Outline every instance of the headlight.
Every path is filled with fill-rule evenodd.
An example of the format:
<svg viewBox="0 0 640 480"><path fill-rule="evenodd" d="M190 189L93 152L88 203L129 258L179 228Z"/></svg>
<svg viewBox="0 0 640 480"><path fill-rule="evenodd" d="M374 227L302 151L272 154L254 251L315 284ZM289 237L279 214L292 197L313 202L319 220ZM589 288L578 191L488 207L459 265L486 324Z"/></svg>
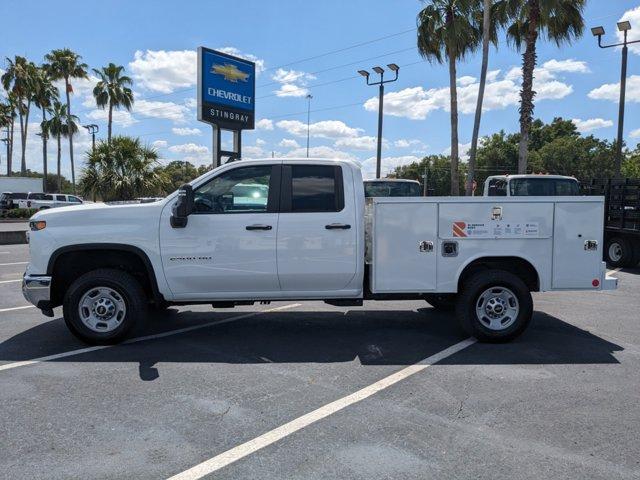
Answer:
<svg viewBox="0 0 640 480"><path fill-rule="evenodd" d="M47 227L46 226L46 221L31 221L29 222L30 230L33 231L37 231L42 230Z"/></svg>

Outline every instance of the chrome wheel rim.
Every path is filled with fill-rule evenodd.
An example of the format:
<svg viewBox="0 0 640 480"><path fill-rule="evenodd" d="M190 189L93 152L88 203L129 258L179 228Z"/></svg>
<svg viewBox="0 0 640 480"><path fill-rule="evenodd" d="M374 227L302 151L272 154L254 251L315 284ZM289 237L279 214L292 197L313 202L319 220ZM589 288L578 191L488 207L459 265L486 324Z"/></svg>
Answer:
<svg viewBox="0 0 640 480"><path fill-rule="evenodd" d="M94 332L101 333L107 333L113 331L121 325L126 315L126 305L123 297L116 290L103 286L90 288L80 299L78 310L80 318L84 325Z"/></svg>
<svg viewBox="0 0 640 480"><path fill-rule="evenodd" d="M623 254L621 245L618 243L612 243L609 247L608 252L610 260L614 262L619 262L622 258Z"/></svg>
<svg viewBox="0 0 640 480"><path fill-rule="evenodd" d="M500 331L509 328L517 319L519 312L519 303L515 294L509 289L505 287L490 287L483 292L478 298L476 305L476 315L481 324L488 329L495 331Z"/></svg>

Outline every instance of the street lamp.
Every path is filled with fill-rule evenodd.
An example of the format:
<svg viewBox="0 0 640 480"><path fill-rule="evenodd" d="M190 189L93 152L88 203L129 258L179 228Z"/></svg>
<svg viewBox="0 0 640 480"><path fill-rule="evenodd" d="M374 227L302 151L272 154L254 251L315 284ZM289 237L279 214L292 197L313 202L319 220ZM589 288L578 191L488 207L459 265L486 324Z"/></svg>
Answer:
<svg viewBox="0 0 640 480"><path fill-rule="evenodd" d="M95 134L99 132L99 126L95 124L91 124L87 125L83 125L83 128L87 129L88 133L92 135L92 151L95 152Z"/></svg>
<svg viewBox="0 0 640 480"><path fill-rule="evenodd" d="M307 121L307 131L306 152L306 157L309 158L309 154L310 126L310 109L311 99L314 97L310 94L306 94L306 98L308 102Z"/></svg>
<svg viewBox="0 0 640 480"><path fill-rule="evenodd" d="M383 108L384 84L396 81L398 78L399 67L396 63L391 63L386 66L396 75L391 79L384 80L384 70L382 67L378 66L373 67L372 70L380 75L380 80L376 82L370 82L370 73L365 70L358 70L358 73L366 79L367 85L379 85L379 97L378 120L377 150L376 167L376 178L380 178L381 174L381 159L382 137Z"/></svg>
<svg viewBox="0 0 640 480"><path fill-rule="evenodd" d="M5 138L0 139L0 140L6 144L7 167L7 176L11 176L12 173L11 170L10 160L11 156L10 154L11 150L11 140L9 136Z"/></svg>
<svg viewBox="0 0 640 480"><path fill-rule="evenodd" d="M598 46L602 49L622 46L622 60L619 105L618 124L615 166L615 177L621 176L622 150L625 106L628 48L628 44L639 43L640 40L630 41L627 40L628 31L632 28L629 21L622 21L617 23L618 30L623 32L624 38L623 42L614 44L606 45L602 45L602 37L605 33L604 27L600 26L591 28L591 32L598 40Z"/></svg>

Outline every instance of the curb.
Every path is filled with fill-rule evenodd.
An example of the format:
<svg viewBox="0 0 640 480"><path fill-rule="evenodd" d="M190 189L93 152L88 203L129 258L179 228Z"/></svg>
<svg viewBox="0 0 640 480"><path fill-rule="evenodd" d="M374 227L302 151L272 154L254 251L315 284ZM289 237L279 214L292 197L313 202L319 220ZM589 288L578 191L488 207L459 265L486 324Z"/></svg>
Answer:
<svg viewBox="0 0 640 480"><path fill-rule="evenodd" d="M28 244L27 231L0 231L0 245Z"/></svg>

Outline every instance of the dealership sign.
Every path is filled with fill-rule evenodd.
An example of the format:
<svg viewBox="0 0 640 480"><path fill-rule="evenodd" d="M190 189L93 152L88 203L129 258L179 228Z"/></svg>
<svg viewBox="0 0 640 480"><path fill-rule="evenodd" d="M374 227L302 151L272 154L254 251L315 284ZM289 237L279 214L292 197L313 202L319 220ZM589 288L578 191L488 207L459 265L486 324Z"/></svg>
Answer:
<svg viewBox="0 0 640 480"><path fill-rule="evenodd" d="M255 63L247 60L203 47L199 47L198 52L198 120L219 126L221 128L232 130L254 129L255 96Z"/></svg>

